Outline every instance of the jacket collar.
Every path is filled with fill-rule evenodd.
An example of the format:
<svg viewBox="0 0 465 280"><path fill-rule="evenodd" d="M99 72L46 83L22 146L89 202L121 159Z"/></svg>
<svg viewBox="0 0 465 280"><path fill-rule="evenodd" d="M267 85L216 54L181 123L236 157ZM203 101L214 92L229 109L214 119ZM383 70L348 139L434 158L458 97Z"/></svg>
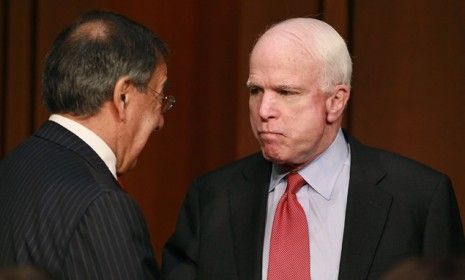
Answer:
<svg viewBox="0 0 465 280"><path fill-rule="evenodd" d="M376 150L367 147L361 144L353 138L346 134L351 150L351 166L344 232L339 273L339 279L366 279L375 255L376 248L380 239L385 225L392 201L392 196L377 186L384 178L387 174L380 161Z"/></svg>
<svg viewBox="0 0 465 280"><path fill-rule="evenodd" d="M118 183L104 162L91 147L80 138L73 133L62 126L52 121L47 121L39 130L35 132L34 137L38 137L54 143L61 146L66 149L73 152L83 160L85 161L88 166L90 171L98 181L102 183L106 182L105 185L118 188Z"/></svg>
<svg viewBox="0 0 465 280"><path fill-rule="evenodd" d="M253 156L251 160L246 161L242 169L242 176L237 182L233 182L235 187L231 189L229 197L230 201L231 218L234 247L234 251L239 279L250 279L261 280L262 257L264 233L266 219L267 199L271 170L271 163L265 160L261 153Z"/></svg>

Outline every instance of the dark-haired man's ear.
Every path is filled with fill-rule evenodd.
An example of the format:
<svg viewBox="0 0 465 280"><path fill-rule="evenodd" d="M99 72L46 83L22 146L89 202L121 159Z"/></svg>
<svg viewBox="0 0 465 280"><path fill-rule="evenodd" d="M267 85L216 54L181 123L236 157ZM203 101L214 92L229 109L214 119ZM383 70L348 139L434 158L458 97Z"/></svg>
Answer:
<svg viewBox="0 0 465 280"><path fill-rule="evenodd" d="M332 94L327 98L326 102L327 122L332 123L342 118L342 115L345 108L349 99L350 94L350 90L348 86L344 85L338 85L333 88Z"/></svg>
<svg viewBox="0 0 465 280"><path fill-rule="evenodd" d="M116 82L113 94L113 104L116 110L117 115L119 120L124 121L126 118L126 109L130 100L130 92L132 87L133 87L129 77L122 77Z"/></svg>

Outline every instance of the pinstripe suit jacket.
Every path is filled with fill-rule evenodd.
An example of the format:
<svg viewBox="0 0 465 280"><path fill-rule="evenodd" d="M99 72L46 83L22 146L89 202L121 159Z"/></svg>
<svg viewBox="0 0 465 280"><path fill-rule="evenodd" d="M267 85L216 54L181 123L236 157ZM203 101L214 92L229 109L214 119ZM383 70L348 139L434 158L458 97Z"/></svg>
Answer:
<svg viewBox="0 0 465 280"><path fill-rule="evenodd" d="M137 205L127 194L123 192L105 164L89 146L74 134L57 124L49 121L43 127L0 162L0 267L24 264L31 264L46 270L54 279L152 279L159 277L145 222Z"/></svg>

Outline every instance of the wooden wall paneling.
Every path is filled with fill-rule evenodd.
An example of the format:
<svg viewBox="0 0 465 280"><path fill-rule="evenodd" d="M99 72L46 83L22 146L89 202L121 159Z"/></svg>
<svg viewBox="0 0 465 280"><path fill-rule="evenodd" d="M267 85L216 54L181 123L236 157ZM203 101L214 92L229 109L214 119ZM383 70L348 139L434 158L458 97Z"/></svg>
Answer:
<svg viewBox="0 0 465 280"><path fill-rule="evenodd" d="M30 86L29 92L30 96L30 105L29 122L31 133L37 129L35 124L37 119L38 112L38 108L37 104L42 104L41 91L41 72L37 71L40 61L39 57L37 56L38 42L38 13L39 11L38 6L39 4L37 0L32 0L31 14L31 18L30 22L31 26L31 30L30 43L31 41L30 51L31 55L30 60L30 76L29 80Z"/></svg>
<svg viewBox="0 0 465 280"><path fill-rule="evenodd" d="M165 126L161 131L157 132L151 137L139 159L138 166L126 176L130 191L141 205L150 230L153 244L156 250L158 260L161 261L162 248L167 239L173 231L181 203L185 196L187 188L199 167L204 166L203 157L194 158L195 152L199 153L199 147L205 140L191 137L192 133L199 130L200 122L195 120L199 117L192 113L193 100L201 100L204 96L200 97L195 94L194 87L197 82L194 77L196 69L196 27L194 23L198 16L195 10L195 1L177 1L177 5L148 1L135 1L130 3L138 7L131 7L127 1L124 8L112 5L111 9L129 16L145 24L167 42L171 51L168 63L168 87L165 93L174 95L177 101L175 107L165 115ZM138 10L151 11L146 13L138 14ZM198 137L205 137L203 133Z"/></svg>
<svg viewBox="0 0 465 280"><path fill-rule="evenodd" d="M162 249L164 244L173 231L181 203L185 196L187 188L195 173L195 167L191 160L193 148L197 145L190 137L190 133L196 129L195 124L192 120L193 116L190 112L192 105L191 101L194 97L193 86L196 82L191 74L195 72L195 27L193 23L197 16L194 11L195 5L194 1L182 0L175 5L161 1L146 4L145 10L152 11L145 16L147 25L167 42L171 51L168 63L168 75L169 85L166 92L175 96L177 100L176 107L165 116L165 126L162 131L155 134L147 145L140 161L144 166L140 165L131 173L129 179L138 178L145 178L145 184L136 184L138 191L133 193L140 202L148 221L154 245L160 262ZM147 173L145 169L152 170Z"/></svg>
<svg viewBox="0 0 465 280"><path fill-rule="evenodd" d="M241 5L239 42L237 55L239 63L238 69L239 77L237 88L238 95L237 112L237 132L236 140L237 144L236 153L236 158L258 151L259 147L251 131L249 119L248 97L248 92L245 85L248 77L249 60L249 55L257 38L269 27L273 24L288 18L297 17L313 17L320 18L323 13L323 1L317 0L308 1L294 0L289 1L267 0L262 0L252 1L242 0Z"/></svg>
<svg viewBox="0 0 465 280"><path fill-rule="evenodd" d="M7 16L7 31L8 36L6 44L7 53L6 64L5 91L4 95L5 101L4 124L4 147L7 152L15 147L32 132L31 117L32 108L31 99L31 70L33 49L32 38L33 1L8 1L9 8Z"/></svg>
<svg viewBox="0 0 465 280"><path fill-rule="evenodd" d="M230 1L177 1L175 5L161 1L157 2L140 0L122 3L109 1L105 7L128 16L145 24L163 38L170 45L171 53L168 64L169 94L173 94L177 99L176 107L165 116L165 127L151 138L140 157L138 166L125 177L130 192L141 205L147 219L157 253L160 254L162 246L173 230L180 205L193 178L209 170L233 159L235 148L234 135L235 129L235 89L237 26L238 5Z"/></svg>
<svg viewBox="0 0 465 280"><path fill-rule="evenodd" d="M349 7L349 0L323 0L323 14L322 19L329 24L334 27L334 28L346 41L348 43L350 39L350 25L349 18L350 14Z"/></svg>
<svg viewBox="0 0 465 280"><path fill-rule="evenodd" d="M42 66L45 54L50 47L52 41L58 33L84 10L91 6L94 1L67 1L67 8L63 10L62 1L49 0L45 1L32 1L22 0L20 1L6 1L2 2L4 6L9 6L9 10L3 22L7 22L5 44L7 52L5 57L7 70L3 80L5 90L2 96L5 102L4 134L2 138L5 152L12 149L32 133L48 116L42 105L41 86Z"/></svg>
<svg viewBox="0 0 465 280"><path fill-rule="evenodd" d="M465 159L465 150L460 148L465 142L465 99L463 81L465 74L465 38L463 30L463 15L459 15L458 1L447 5L437 1L399 1L355 1L353 28L353 51L355 70L351 112L351 122L352 132L366 143L397 152L425 163L448 174L452 179L462 212L462 218L465 222L465 175L462 170Z"/></svg>
<svg viewBox="0 0 465 280"><path fill-rule="evenodd" d="M0 64L0 159L4 156L5 152L4 142L5 134L5 112L6 90L6 73L7 49L7 43L8 35L7 31L8 17L7 18L8 2L6 1L0 1Z"/></svg>
<svg viewBox="0 0 465 280"><path fill-rule="evenodd" d="M236 143L235 142L236 112L237 94L236 89L237 79L236 75L237 63L236 55L237 51L238 32L239 2L224 1L198 1L195 10L196 17L194 21L196 38L194 43L195 55L195 67L192 75L195 82L190 102L190 111L192 119L195 123L195 128L191 132L192 142L197 143L191 152L191 163L201 163L197 172L203 173L231 161L234 157Z"/></svg>
<svg viewBox="0 0 465 280"><path fill-rule="evenodd" d="M45 109L42 102L42 79L43 67L46 56L52 45L53 41L58 35L62 31L86 11L96 9L102 8L102 5L98 3L98 0L69 0L65 2L58 0L37 1L36 16L36 43L35 52L36 62L34 66L36 75L34 91L34 128L39 128L50 115Z"/></svg>
<svg viewBox="0 0 465 280"><path fill-rule="evenodd" d="M351 36L351 5L352 1L346 0L323 0L323 15L322 19L333 27L345 40L350 52L351 52L351 46L350 44L352 39ZM350 132L350 110L351 98L346 107L342 123L342 126Z"/></svg>

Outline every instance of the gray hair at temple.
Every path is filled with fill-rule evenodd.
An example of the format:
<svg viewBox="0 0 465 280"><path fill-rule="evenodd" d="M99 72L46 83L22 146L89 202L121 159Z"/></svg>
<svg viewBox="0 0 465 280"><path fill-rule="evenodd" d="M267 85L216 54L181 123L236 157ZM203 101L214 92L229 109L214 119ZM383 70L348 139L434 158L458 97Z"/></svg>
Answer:
<svg viewBox="0 0 465 280"><path fill-rule="evenodd" d="M44 104L47 110L52 113L67 113L83 117L91 116L98 112L103 103L112 99L115 85L120 78L128 76L131 81L140 91L144 91L155 69L160 63L164 63L168 54L168 48L160 38L144 26L121 15L104 11L93 11L85 14L63 32L56 38L46 59L43 77L43 92Z"/></svg>
<svg viewBox="0 0 465 280"><path fill-rule="evenodd" d="M263 34L259 39L257 43L263 38L273 34L280 33L301 46L311 59L321 64L320 75L320 87L325 92L329 92L331 87L342 84L350 88L351 84L352 66L352 61L346 44L344 40L335 29L323 21L311 18L293 18L281 22L274 25Z"/></svg>

